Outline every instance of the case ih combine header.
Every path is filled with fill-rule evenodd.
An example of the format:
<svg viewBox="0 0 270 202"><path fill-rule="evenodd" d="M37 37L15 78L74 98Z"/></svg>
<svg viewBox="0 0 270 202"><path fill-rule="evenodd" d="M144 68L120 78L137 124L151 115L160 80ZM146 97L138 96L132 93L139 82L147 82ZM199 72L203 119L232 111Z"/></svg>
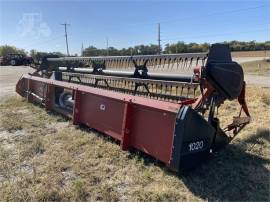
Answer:
<svg viewBox="0 0 270 202"><path fill-rule="evenodd" d="M245 100L245 85L242 67L232 60L228 46L221 44L213 44L208 53L197 53L160 55L99 57L77 57L45 58L34 74L24 75L18 82L16 88L17 93L24 97L30 102L43 104L47 110L53 110L71 118L74 124L83 124L87 126L119 140L122 150L134 148L146 153L163 162L173 170L177 171L194 167L207 158L211 152L216 151L229 143L238 132L251 120ZM221 106L225 100L233 100L238 99L240 106L239 116L233 118L232 123L222 129L217 116L217 108ZM232 130L234 135L225 134ZM243 111L245 116L240 116Z"/></svg>

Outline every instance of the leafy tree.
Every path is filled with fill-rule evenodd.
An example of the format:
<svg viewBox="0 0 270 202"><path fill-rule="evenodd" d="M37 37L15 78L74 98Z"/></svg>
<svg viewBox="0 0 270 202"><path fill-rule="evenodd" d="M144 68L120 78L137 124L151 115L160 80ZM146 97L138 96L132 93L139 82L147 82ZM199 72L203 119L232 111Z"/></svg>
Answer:
<svg viewBox="0 0 270 202"><path fill-rule="evenodd" d="M0 47L0 56L5 56L9 54L21 54L25 55L27 54L25 50L16 48L15 46L3 45L1 46Z"/></svg>
<svg viewBox="0 0 270 202"><path fill-rule="evenodd" d="M43 57L51 55L55 55L54 56L56 55L60 57L66 56L62 53L60 52L40 52L36 50L32 49L31 51L30 49L30 55L34 60L35 62L39 62L41 61Z"/></svg>
<svg viewBox="0 0 270 202"><path fill-rule="evenodd" d="M210 44L206 43L201 44L193 43L185 43L181 41L179 42L170 44L166 44L165 47L164 53L171 53L198 52L205 52L209 50ZM239 41L226 41L222 43L229 44L231 51L249 51L266 50L270 50L270 41L262 42L251 41L247 42Z"/></svg>
<svg viewBox="0 0 270 202"><path fill-rule="evenodd" d="M83 54L85 56L104 56L108 55L112 56L121 55L140 55L157 54L158 52L158 46L153 44L149 44L151 45L138 45L134 47L125 48L121 49L117 49L113 47L109 47L107 51L107 49L97 49L97 48L93 46L89 46L89 47L84 49Z"/></svg>
<svg viewBox="0 0 270 202"><path fill-rule="evenodd" d="M133 47L119 49L112 47L107 48L109 49L99 49L93 46L90 46L84 49L83 56L104 56L109 55L113 56L120 55L150 55L157 54L159 50L158 45L153 44L145 45L137 45ZM162 53L167 54L181 53L198 52L204 52L208 51L211 44L207 43L186 43L182 41L175 42L177 43L166 44L164 49ZM250 41L246 42L233 40L235 41L226 41L221 43L229 44L231 51L255 51L259 50L263 51L270 50L270 41L262 42ZM19 53L26 54L26 52L13 46L3 45L5 46L0 46L0 56L4 56L10 53ZM50 53L44 52L40 52L36 50L30 50L30 54L35 60L39 60L43 57L47 55L53 55L64 56L64 54L59 52L54 52Z"/></svg>

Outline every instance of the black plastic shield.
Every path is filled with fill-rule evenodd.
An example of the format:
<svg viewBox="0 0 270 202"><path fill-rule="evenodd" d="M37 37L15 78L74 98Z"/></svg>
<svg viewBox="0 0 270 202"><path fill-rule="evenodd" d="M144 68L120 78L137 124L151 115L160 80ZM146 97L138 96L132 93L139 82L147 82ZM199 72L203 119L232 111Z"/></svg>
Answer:
<svg viewBox="0 0 270 202"><path fill-rule="evenodd" d="M189 106L185 106L180 109L177 117L174 136L172 154L170 163L170 167L177 171L189 169L197 165L203 161L209 154L211 145L215 134L215 129L199 114Z"/></svg>

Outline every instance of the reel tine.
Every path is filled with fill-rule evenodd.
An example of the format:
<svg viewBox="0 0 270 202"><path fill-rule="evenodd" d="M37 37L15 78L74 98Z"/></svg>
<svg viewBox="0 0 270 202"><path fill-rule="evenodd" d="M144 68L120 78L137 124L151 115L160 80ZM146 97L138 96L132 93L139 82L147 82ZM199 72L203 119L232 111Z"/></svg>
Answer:
<svg viewBox="0 0 270 202"><path fill-rule="evenodd" d="M187 69L188 64L187 66L188 63L188 58L185 58L184 70L188 70Z"/></svg>
<svg viewBox="0 0 270 202"><path fill-rule="evenodd" d="M170 69L171 63L171 58L168 58L167 65L167 69Z"/></svg>
<svg viewBox="0 0 270 202"><path fill-rule="evenodd" d="M162 62L161 57L159 60L158 58L158 64L160 70L161 68Z"/></svg>
<svg viewBox="0 0 270 202"><path fill-rule="evenodd" d="M179 59L176 59L176 70L178 70L179 64Z"/></svg>
<svg viewBox="0 0 270 202"><path fill-rule="evenodd" d="M184 58L181 58L181 72L184 68Z"/></svg>
<svg viewBox="0 0 270 202"><path fill-rule="evenodd" d="M192 66L193 58L191 58L190 61L189 66L189 70Z"/></svg>
<svg viewBox="0 0 270 202"><path fill-rule="evenodd" d="M174 58L173 69L173 70L177 70L177 67L176 69L177 65L177 60L178 59Z"/></svg>

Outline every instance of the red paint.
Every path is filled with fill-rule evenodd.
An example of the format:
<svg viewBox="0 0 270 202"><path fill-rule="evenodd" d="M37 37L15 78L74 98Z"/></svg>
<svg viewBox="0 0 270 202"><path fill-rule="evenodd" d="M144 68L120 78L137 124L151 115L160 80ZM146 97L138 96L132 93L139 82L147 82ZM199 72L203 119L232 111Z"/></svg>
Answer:
<svg viewBox="0 0 270 202"><path fill-rule="evenodd" d="M83 92L79 92L81 93L80 98L80 105L78 108L75 104L75 109L78 110L79 117L77 121L79 123L83 123L90 127L100 131L113 137L116 139L121 140L122 136L122 124L124 120L124 116L125 102L117 100L106 97L101 96Z"/></svg>
<svg viewBox="0 0 270 202"><path fill-rule="evenodd" d="M168 164L170 160L173 140L174 131L176 116L181 106L180 104L173 103L120 93L81 85L32 76L26 75L18 82L17 91L20 95L27 97L22 92L26 90L42 97L44 100L48 109L56 110L61 113L67 116L66 112L61 112L62 109L57 108L54 103L54 93L56 87L61 87L73 90L75 103L72 116L74 124L84 124L116 139L121 141L121 149L126 150L130 148L135 148L148 154ZM33 96L29 96L29 102L37 102ZM24 85L28 83L30 85Z"/></svg>
<svg viewBox="0 0 270 202"><path fill-rule="evenodd" d="M132 116L130 117L131 121L131 126L130 130L131 132L130 136L131 138L132 146L146 153L151 155L164 162L169 162L170 158L174 132L175 120L177 114L167 111L160 110L156 110L152 108L144 107L137 105L132 105Z"/></svg>

